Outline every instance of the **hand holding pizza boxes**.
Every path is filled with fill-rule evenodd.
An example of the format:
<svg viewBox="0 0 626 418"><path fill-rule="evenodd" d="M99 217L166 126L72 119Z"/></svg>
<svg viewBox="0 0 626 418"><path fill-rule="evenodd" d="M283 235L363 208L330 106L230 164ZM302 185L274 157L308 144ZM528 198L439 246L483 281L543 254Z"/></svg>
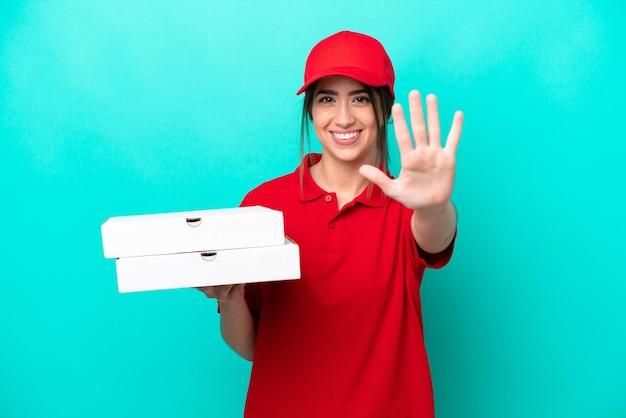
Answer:
<svg viewBox="0 0 626 418"><path fill-rule="evenodd" d="M109 218L101 226L104 254L106 258L115 258L119 293L269 281L300 279L299 246L284 235L283 213L260 206L223 209L114 217Z"/></svg>

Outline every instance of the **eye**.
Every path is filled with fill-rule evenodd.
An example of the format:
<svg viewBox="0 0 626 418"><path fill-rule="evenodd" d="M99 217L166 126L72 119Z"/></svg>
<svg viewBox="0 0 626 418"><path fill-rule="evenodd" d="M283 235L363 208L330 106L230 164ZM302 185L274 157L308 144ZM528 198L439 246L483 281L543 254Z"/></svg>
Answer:
<svg viewBox="0 0 626 418"><path fill-rule="evenodd" d="M328 96L320 96L318 99L318 103L324 103L322 104L332 103L333 100L332 97Z"/></svg>
<svg viewBox="0 0 626 418"><path fill-rule="evenodd" d="M360 103L365 104L370 103L370 100L368 96L364 95L363 96L359 96L355 97L354 101L357 103Z"/></svg>

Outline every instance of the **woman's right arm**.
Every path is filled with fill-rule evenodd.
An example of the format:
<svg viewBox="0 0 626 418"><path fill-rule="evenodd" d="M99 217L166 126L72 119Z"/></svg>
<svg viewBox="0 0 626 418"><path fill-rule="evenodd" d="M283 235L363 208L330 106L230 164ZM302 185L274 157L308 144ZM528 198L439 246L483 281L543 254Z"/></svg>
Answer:
<svg viewBox="0 0 626 418"><path fill-rule="evenodd" d="M208 297L217 299L220 307L220 326L223 339L234 351L246 360L252 361L256 339L256 324L250 312L244 296L245 284L238 284L236 285L212 286L197 288Z"/></svg>

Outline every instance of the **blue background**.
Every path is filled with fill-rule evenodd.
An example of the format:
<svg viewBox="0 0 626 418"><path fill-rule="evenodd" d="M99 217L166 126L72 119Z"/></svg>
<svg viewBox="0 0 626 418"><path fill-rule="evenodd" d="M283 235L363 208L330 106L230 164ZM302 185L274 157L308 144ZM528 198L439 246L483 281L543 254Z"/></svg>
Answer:
<svg viewBox="0 0 626 418"><path fill-rule="evenodd" d="M398 101L405 104L409 88L438 94L444 125L449 126L455 109L466 112L454 199L461 215L455 258L445 270L428 272L422 290L426 339L432 366L437 413L441 417L626 417L626 329L623 201L626 153L624 123L626 12L621 2L572 0L484 1L319 1L315 2L119 1L4 1L0 7L0 232L0 417L241 417L250 365L233 354L220 339L215 302L190 289L118 295L114 262L103 258L99 225L110 216L237 206L246 192L259 183L293 170L299 161L298 127L301 98L296 96L308 50L320 39L343 28L372 34L384 43L396 67ZM392 172L398 173L397 149L392 145Z"/></svg>

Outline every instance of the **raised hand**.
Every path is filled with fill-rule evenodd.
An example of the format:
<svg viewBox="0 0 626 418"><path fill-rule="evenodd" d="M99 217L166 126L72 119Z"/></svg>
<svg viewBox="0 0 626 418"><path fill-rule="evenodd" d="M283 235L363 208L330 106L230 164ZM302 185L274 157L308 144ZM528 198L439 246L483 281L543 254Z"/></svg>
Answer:
<svg viewBox="0 0 626 418"><path fill-rule="evenodd" d="M459 111L455 113L453 122L444 147L441 142L441 133L437 99L432 93L426 97L427 113L427 125L424 116L420 93L414 90L409 93L409 111L412 137L401 104L394 104L392 108L392 117L401 160L401 169L397 178L392 180L377 168L370 165L363 165L360 169L361 175L380 187L385 194L411 209L418 210L426 210L444 207L451 199L454 182L456 163L456 153L461 134L463 121L463 113Z"/></svg>

